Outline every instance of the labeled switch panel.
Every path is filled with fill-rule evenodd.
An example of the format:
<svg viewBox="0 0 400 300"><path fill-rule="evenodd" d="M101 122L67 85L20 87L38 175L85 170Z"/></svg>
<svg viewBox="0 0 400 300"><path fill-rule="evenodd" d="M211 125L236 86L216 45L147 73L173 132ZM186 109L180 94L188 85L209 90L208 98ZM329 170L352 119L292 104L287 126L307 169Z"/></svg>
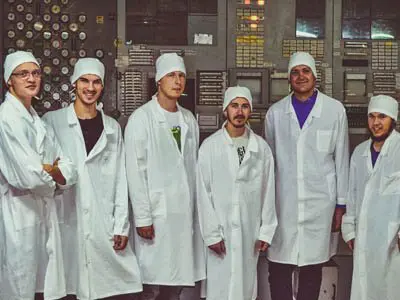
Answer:
<svg viewBox="0 0 400 300"><path fill-rule="evenodd" d="M206 105L217 106L222 105L225 90L227 87L227 71L197 71L197 85L198 105Z"/></svg>

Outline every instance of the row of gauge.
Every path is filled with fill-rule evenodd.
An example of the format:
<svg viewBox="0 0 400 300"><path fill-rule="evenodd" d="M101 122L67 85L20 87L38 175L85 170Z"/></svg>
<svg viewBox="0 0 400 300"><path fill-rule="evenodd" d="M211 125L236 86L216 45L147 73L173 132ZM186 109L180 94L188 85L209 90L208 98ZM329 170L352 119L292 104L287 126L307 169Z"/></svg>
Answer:
<svg viewBox="0 0 400 300"><path fill-rule="evenodd" d="M76 62L80 58L88 56L94 56L100 59L104 58L104 51L100 49L91 49L89 54L85 46L88 36L84 26L88 20L87 14L82 12L76 13L76 3L68 0L7 0L4 11L6 15L4 29L7 35L4 39L4 45L7 53L11 53L17 50L32 51L41 64L44 75L43 80L43 93L41 101L36 106L39 112L66 106L73 100L70 91L69 77Z"/></svg>

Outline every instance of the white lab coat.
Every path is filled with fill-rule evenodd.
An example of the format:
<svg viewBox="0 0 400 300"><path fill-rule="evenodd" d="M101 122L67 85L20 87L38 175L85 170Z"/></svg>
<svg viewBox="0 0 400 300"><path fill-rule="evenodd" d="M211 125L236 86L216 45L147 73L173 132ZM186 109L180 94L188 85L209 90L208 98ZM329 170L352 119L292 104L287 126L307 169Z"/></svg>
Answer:
<svg viewBox="0 0 400 300"><path fill-rule="evenodd" d="M43 118L54 130L66 155L68 155L77 166L78 172L78 182L75 188L63 196L65 205L63 209L64 221L62 228L63 242L68 251L64 257L68 281L68 293L76 294L78 298L88 300L109 297L115 295L140 292L142 289L140 273L136 258L129 243L126 249L122 251L114 251L113 246L113 235L120 235L128 236L129 228L128 192L126 179L124 146L120 126L115 120L105 115L101 109L104 129L98 141L87 156L83 134L72 103L69 107L45 114Z"/></svg>
<svg viewBox="0 0 400 300"><path fill-rule="evenodd" d="M327 262L332 254L330 244L332 219L336 204L345 204L345 196L347 191L349 162L348 145L348 127L346 114L343 105L338 101L329 97L318 91L316 102L301 130L294 108L291 102L291 94L271 106L266 115L265 127L266 139L275 157L276 204L278 219L278 226L268 254L268 259L275 262L302 266Z"/></svg>
<svg viewBox="0 0 400 300"><path fill-rule="evenodd" d="M198 146L199 133L197 123L191 112L179 105L181 129L181 153L170 130L162 108L154 95L150 101L136 110L129 119L125 132L127 172L130 198L132 202L135 227L149 226L153 223L155 230L155 237L151 242L136 235L135 246L143 278L143 283L148 284L177 286L193 286L195 282L205 278L204 246L202 242L195 205L195 174Z"/></svg>
<svg viewBox="0 0 400 300"><path fill-rule="evenodd" d="M346 242L355 238L354 261L351 295L351 300L398 300L400 296L400 252L397 245L398 235L400 231L400 134L394 130L384 144L374 167L372 167L370 146L371 140L366 141L357 146L353 153L350 165L350 178L347 205L347 211L343 218L342 227L343 238Z"/></svg>
<svg viewBox="0 0 400 300"><path fill-rule="evenodd" d="M248 128L249 136L248 144L244 158L240 166L236 149L231 138L224 127L204 141L199 151L197 179L198 208L202 233L206 246L214 245L224 239L226 248L226 255L223 259L208 248L207 253L207 300L246 300L255 299L253 292L256 286L258 253L255 249L256 240L261 240L271 244L277 223L275 204L274 162L271 150L265 141Z"/></svg>
<svg viewBox="0 0 400 300"><path fill-rule="evenodd" d="M52 164L59 157L58 165L66 181L66 185L59 188L67 188L76 181L76 169L69 159L65 158L52 130L43 123L33 108L29 112L18 99L7 92L5 101L0 107L0 169L7 183L4 187L2 202L3 224L5 231L4 244L5 258L2 282L0 288L0 299L33 300L35 292L44 292L45 299L58 299L66 295L65 283L60 233L54 195L56 184L48 173L43 171L42 164Z"/></svg>

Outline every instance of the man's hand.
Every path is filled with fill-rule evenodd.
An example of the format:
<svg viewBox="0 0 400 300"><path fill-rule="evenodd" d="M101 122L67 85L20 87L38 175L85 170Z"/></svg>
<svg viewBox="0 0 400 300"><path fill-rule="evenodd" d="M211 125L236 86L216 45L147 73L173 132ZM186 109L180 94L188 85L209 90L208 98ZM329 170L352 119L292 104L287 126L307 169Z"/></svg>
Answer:
<svg viewBox="0 0 400 300"><path fill-rule="evenodd" d="M114 244L113 246L114 250L118 251L123 250L126 248L128 241L128 237L126 236L118 235L114 235L113 240L114 240Z"/></svg>
<svg viewBox="0 0 400 300"><path fill-rule="evenodd" d="M208 246L209 250L210 249L218 255L223 256L226 254L226 249L225 244L223 240L221 240L221 241L215 244Z"/></svg>
<svg viewBox="0 0 400 300"><path fill-rule="evenodd" d="M266 242L261 240L257 240L255 244L255 253L262 252L268 251L267 250L269 246L270 245Z"/></svg>
<svg viewBox="0 0 400 300"><path fill-rule="evenodd" d="M63 175L58 167L58 162L60 159L61 158L57 158L53 163L53 165L47 164L43 164L43 170L47 172L53 179L57 184L61 185L65 185L66 183L66 181Z"/></svg>
<svg viewBox="0 0 400 300"><path fill-rule="evenodd" d="M136 228L137 234L141 237L145 239L151 240L154 239L155 235L155 233L153 225L149 225L151 226L137 227Z"/></svg>
<svg viewBox="0 0 400 300"><path fill-rule="evenodd" d="M346 208L344 207L336 207L335 210L332 222L332 226L331 230L332 232L336 232L340 231L341 227L342 219L343 216L346 212Z"/></svg>
<svg viewBox="0 0 400 300"><path fill-rule="evenodd" d="M351 251L354 251L354 241L356 240L353 239L349 241L348 240L347 244ZM399 246L400 248L400 243Z"/></svg>

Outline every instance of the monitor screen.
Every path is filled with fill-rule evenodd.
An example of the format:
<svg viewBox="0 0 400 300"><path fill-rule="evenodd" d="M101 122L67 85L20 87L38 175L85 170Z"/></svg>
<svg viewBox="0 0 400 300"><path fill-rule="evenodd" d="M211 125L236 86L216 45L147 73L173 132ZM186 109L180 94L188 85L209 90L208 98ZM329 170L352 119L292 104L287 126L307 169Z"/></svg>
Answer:
<svg viewBox="0 0 400 300"><path fill-rule="evenodd" d="M243 77L238 77L236 82L238 86L243 86L249 88L250 91L253 98L253 104L263 104L262 93L262 78L260 77L247 77L241 76Z"/></svg>

